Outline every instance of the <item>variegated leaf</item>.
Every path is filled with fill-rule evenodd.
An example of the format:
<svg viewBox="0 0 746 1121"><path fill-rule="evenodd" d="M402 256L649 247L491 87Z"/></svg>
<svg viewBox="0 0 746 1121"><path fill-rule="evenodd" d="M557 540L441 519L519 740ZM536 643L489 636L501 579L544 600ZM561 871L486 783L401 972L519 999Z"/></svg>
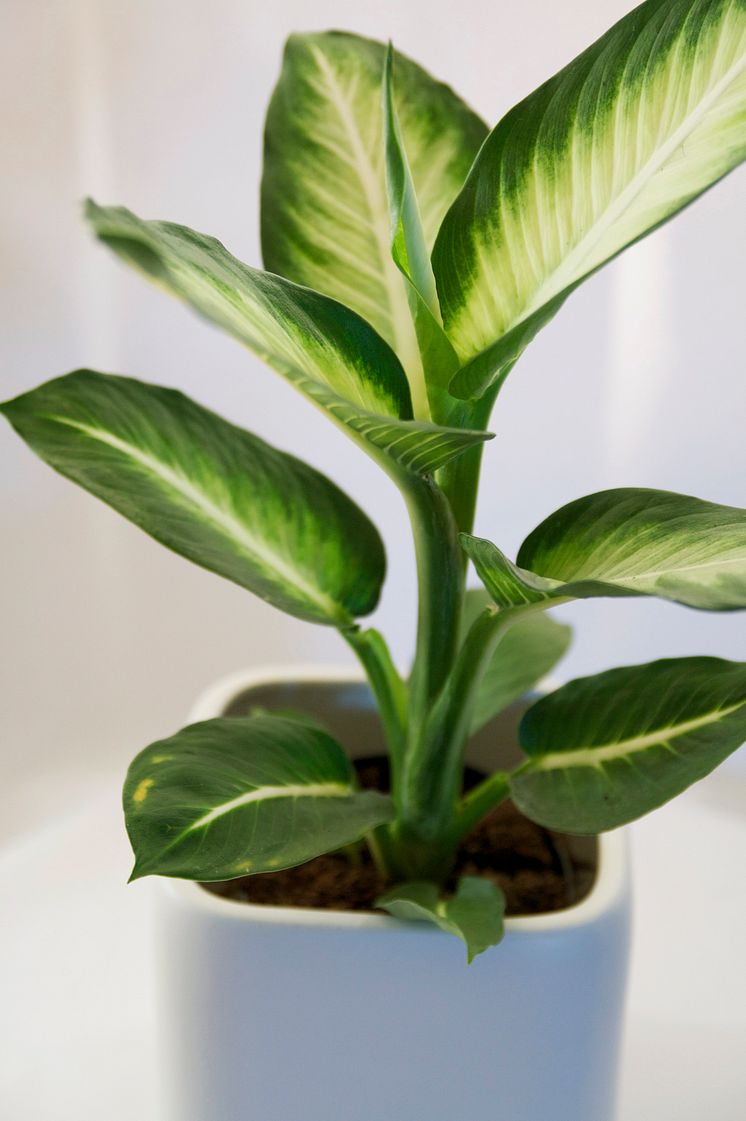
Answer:
<svg viewBox="0 0 746 1121"><path fill-rule="evenodd" d="M572 289L621 250L670 218L746 157L746 5L743 0L649 0L623 18L586 51L507 114L486 141L462 191L445 218L436 243L433 260L445 326L464 364L451 386L451 393L466 398L478 396L504 375L537 331L553 316Z"/></svg>
<svg viewBox="0 0 746 1121"><path fill-rule="evenodd" d="M391 250L393 259L406 281L406 292L418 342L425 389L431 414L438 420L448 419L455 403L446 390L458 367L458 358L443 329L435 282L430 257L396 107L394 80L394 48L388 48L384 73L384 136L387 192L391 217L392 239Z"/></svg>
<svg viewBox="0 0 746 1121"><path fill-rule="evenodd" d="M576 598L648 595L707 610L733 610L746 608L746 511L664 491L623 488L601 492L576 500L552 514L532 532L521 547L515 566L490 542L462 534L462 544L495 602L503 607Z"/></svg>
<svg viewBox="0 0 746 1121"><path fill-rule="evenodd" d="M337 298L363 315L397 351L416 389L423 389L419 350L407 304L404 281L391 257L389 215L384 178L382 86L385 52L383 44L344 32L292 35L287 43L282 72L267 115L262 193L262 243L266 268ZM427 244L431 246L444 212L461 187L473 159L487 131L483 124L453 93L404 56L396 54L396 103ZM424 393L420 392L414 408L419 419L429 417Z"/></svg>
<svg viewBox="0 0 746 1121"><path fill-rule="evenodd" d="M123 798L127 828L136 858L132 879L154 874L206 881L227 879L299 865L321 854L352 843L394 816L390 797L356 788L354 772L342 748L316 722L265 714L243 718L221 718L191 725L173 736L150 745L131 764L124 787Z"/></svg>
<svg viewBox="0 0 746 1121"><path fill-rule="evenodd" d="M468 534L460 534L462 547L473 564L492 600L501 608L517 607L550 600L564 588L559 582L538 577L533 573L521 569L507 558L491 541Z"/></svg>
<svg viewBox="0 0 746 1121"><path fill-rule="evenodd" d="M363 512L329 480L308 466L201 407L177 391L89 371L79 371L53 381L0 406L3 413L30 447L56 470L99 497L160 542L188 559L241 585L272 604L303 619L346 627L375 608L385 573L385 554L378 532Z"/></svg>
<svg viewBox="0 0 746 1121"><path fill-rule="evenodd" d="M530 761L511 777L512 799L528 817L548 827L572 833L593 833L621 826L664 803L713 770L746 739L746 664L706 657L661 660L650 664L622 668L574 681L537 702L524 716L519 732L521 744Z"/></svg>
<svg viewBox="0 0 746 1121"><path fill-rule="evenodd" d="M357 314L333 300L283 279L251 268L234 258L217 240L176 224L142 220L124 208L102 208L89 201L85 212L98 237L122 258L255 352L358 441L387 468L389 460L410 471L428 474L464 451L488 438L484 433L438 426L412 420L410 395L405 373L391 349Z"/></svg>
<svg viewBox="0 0 746 1121"><path fill-rule="evenodd" d="M651 595L707 610L732 610L746 607L746 511L669 492L646 489L621 488L602 492L574 501L550 516L530 534L518 552L518 564L541 578L559 582L551 594L582 598L599 595Z"/></svg>

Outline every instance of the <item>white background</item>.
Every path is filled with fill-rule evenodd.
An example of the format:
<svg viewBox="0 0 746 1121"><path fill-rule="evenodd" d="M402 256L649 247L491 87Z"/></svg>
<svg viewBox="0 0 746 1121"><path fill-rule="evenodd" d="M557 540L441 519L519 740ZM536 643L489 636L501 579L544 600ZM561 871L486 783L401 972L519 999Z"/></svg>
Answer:
<svg viewBox="0 0 746 1121"><path fill-rule="evenodd" d="M326 0L0 0L0 285L0 395L8 397L82 364L173 385L319 467L343 484L379 524L389 547L390 575L376 623L388 633L401 664L410 656L414 618L412 561L402 503L376 469L300 398L249 355L125 270L89 238L78 216L84 194L213 233L249 263L259 263L257 224L262 119L288 31L336 26L388 38L456 87L490 123L631 7L627 0L398 0L366 4ZM234 586L177 559L43 465L6 429L0 431L0 780L4 794L0 840L78 810L95 790L107 807L105 828L95 816L72 844L56 832L17 851L5 866L25 886L12 946L30 949L20 966L11 1037L23 1009L30 1031L18 1075L18 1102L42 1052L60 1055L46 1107L12 1115L42 1121L100 1115L87 1067L76 1076L54 1041L63 1010L78 1004L94 1059L101 1023L124 1118L150 1085L131 1080L129 1059L144 1060L135 1007L118 1017L94 1002L90 985L107 977L113 1002L121 1001L132 969L131 1001L142 999L134 976L145 956L145 929L137 925L89 975L89 949L62 984L48 933L62 913L69 944L79 946L82 927L105 939L110 931L94 897L125 931L138 897L121 889L110 912L107 893L126 876L127 848L113 820L119 776L136 749L179 726L202 684L236 667L287 661L346 661L346 651L334 633L286 618ZM746 459L743 342L744 175L736 173L677 220L586 284L532 346L508 381L492 425L498 436L487 452L477 528L511 553L540 518L571 498L612 485L650 485L743 506ZM678 862L672 885L642 877L646 957L632 984L639 1025L632 1037L640 1072L655 1042L670 1081L671 1118L698 1117L699 1066L688 1058L710 1039L721 1059L738 1056L745 994L730 975L718 997L717 958L735 964L735 932L745 917L732 884L686 853L699 829L715 830L706 853L744 851L745 754L642 830L656 869ZM648 601L586 603L563 613L579 625L575 649L560 672L565 676L663 656L703 653L746 659L744 617L707 615ZM630 1118L651 1118L657 1082L654 1067L626 1090ZM708 892L727 921L725 943L686 921ZM63 911L34 908L36 867L42 895L54 852L54 893ZM728 1071L710 1078L731 1104L740 1075L728 1059ZM91 1113L63 1092L73 1076L91 1098ZM715 1121L736 1121L736 1105L711 1113ZM121 1048L105 1033L123 1024ZM94 855L99 827L106 842Z"/></svg>

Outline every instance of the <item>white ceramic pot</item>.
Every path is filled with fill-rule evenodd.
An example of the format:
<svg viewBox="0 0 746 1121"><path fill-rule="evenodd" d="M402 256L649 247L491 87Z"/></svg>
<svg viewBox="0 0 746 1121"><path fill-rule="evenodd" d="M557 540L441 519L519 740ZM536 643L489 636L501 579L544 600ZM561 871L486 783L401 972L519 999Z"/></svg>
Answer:
<svg viewBox="0 0 746 1121"><path fill-rule="evenodd" d="M462 943L434 928L380 915L265 907L226 900L188 882L162 880L159 925L165 1115L169 1121L612 1121L627 958L630 900L624 839L616 833L599 839L597 876L589 895L569 909L540 916L509 919L503 943L467 967ZM191 714L194 720L247 711L252 703L314 709L360 754L375 754L378 744L368 693L357 676L334 670L283 669L277 672L233 676L207 692ZM496 766L494 729L479 748ZM502 723L514 735L516 713Z"/></svg>

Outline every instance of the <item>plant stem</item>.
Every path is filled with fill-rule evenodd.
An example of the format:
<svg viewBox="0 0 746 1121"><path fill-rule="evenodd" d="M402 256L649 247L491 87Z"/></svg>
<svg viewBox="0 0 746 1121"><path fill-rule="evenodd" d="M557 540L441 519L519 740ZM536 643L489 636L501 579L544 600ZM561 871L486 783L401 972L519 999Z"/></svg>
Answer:
<svg viewBox="0 0 746 1121"><path fill-rule="evenodd" d="M447 463L437 474L438 482L449 502L459 532L472 532L474 520L484 444L480 444ZM448 423L460 427L485 430L500 386L496 386L476 402L463 402L448 416ZM466 566L465 553L461 558L464 570Z"/></svg>
<svg viewBox="0 0 746 1121"><path fill-rule="evenodd" d="M463 591L462 551L459 544L457 528L448 501L435 483L423 478L410 487L405 494L414 536L419 591L416 650L409 689L409 719L410 731L422 721L447 679L457 652Z"/></svg>
<svg viewBox="0 0 746 1121"><path fill-rule="evenodd" d="M484 816L507 798L510 792L509 774L496 771L475 787L462 799L448 837L448 843L455 849L461 841Z"/></svg>
<svg viewBox="0 0 746 1121"><path fill-rule="evenodd" d="M491 607L477 618L467 635L446 685L432 709L423 733L408 751L405 766L404 798L397 828L400 858L411 878L417 875L442 879L447 873L459 839L461 824L468 828L477 820L482 797L500 797L499 779L496 788L458 806L463 776L464 756L480 682L492 656L505 631L527 613L543 609L544 604L530 604L523 607L500 611ZM495 803L486 800L487 809ZM462 811L467 815L460 825Z"/></svg>
<svg viewBox="0 0 746 1121"><path fill-rule="evenodd" d="M406 736L407 689L394 664L387 644L381 633L372 628L367 630L353 629L342 632L345 638L360 660L379 709L384 732L389 749L392 778L400 773Z"/></svg>
<svg viewBox="0 0 746 1121"><path fill-rule="evenodd" d="M407 706L407 689L394 664L387 644L380 632L374 629L362 630L358 628L341 632L356 654L364 669L372 692L376 700L389 752L389 759L392 789L400 783L406 734ZM378 870L386 880L391 879L397 867L389 829L384 825L365 835L365 839Z"/></svg>

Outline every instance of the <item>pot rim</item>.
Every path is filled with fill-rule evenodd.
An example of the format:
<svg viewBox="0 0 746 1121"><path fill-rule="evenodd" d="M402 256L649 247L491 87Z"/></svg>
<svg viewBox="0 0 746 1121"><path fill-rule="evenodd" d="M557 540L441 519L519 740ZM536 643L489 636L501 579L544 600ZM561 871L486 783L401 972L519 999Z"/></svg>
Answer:
<svg viewBox="0 0 746 1121"><path fill-rule="evenodd" d="M445 937L435 926L408 922L387 915L368 912L351 912L254 904L222 897L206 890L194 881L164 877L166 892L183 904L209 915L234 921L314 928L359 929L411 934L414 926L418 934ZM594 923L621 902L628 890L628 852L626 829L598 835L598 866L594 883L588 895L573 906L544 914L506 918L506 933L545 934L575 929ZM355 668L330 664L317 665L297 663L250 668L228 674L206 688L197 699L189 715L190 724L220 716L237 695L249 689L286 681L362 683L365 676Z"/></svg>

